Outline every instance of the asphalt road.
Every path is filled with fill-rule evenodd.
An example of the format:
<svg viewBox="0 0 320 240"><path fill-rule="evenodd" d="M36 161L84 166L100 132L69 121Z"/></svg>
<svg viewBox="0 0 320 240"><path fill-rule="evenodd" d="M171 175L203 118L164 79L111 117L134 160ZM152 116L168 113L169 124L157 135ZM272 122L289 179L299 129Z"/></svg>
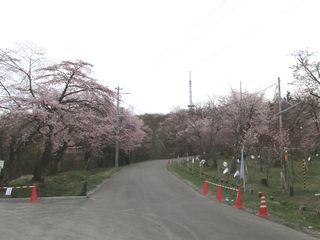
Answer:
<svg viewBox="0 0 320 240"><path fill-rule="evenodd" d="M123 239L150 240L178 240L207 240L211 239L232 240L269 240L274 239L281 240L316 239L286 227L258 217L223 204L218 203L197 193L165 169L165 161L151 161L126 167L114 176L93 195L87 199L43 200L39 203L35 204L11 202L0 202L0 239L10 240L15 239L19 240L28 239L53 239L57 240L80 239L92 240L97 239L105 239L119 240Z"/></svg>

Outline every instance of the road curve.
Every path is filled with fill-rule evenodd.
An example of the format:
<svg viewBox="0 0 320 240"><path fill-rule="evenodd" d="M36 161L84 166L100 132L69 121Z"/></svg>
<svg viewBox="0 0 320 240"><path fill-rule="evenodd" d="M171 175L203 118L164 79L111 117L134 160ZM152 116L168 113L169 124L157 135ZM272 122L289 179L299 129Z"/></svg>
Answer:
<svg viewBox="0 0 320 240"><path fill-rule="evenodd" d="M258 217L226 205L217 203L197 193L165 169L165 161L158 160L135 164L124 168L114 176L93 195L87 199L43 200L36 204L9 202L0 202L0 239L44 239L48 240L59 239L83 239L87 240L104 239L119 240L123 239L142 240L207 240L211 239L232 240L269 240L273 239L290 240L307 240L315 238L286 227Z"/></svg>

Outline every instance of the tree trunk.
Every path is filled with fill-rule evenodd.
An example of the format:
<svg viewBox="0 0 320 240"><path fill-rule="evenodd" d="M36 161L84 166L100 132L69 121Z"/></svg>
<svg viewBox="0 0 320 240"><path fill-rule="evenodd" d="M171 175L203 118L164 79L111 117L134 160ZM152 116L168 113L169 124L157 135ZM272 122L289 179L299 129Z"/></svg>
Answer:
<svg viewBox="0 0 320 240"><path fill-rule="evenodd" d="M90 151L86 151L85 154L84 158L85 164L85 169L87 169L88 170L90 166L90 161L91 163L90 159L91 161L91 152Z"/></svg>
<svg viewBox="0 0 320 240"><path fill-rule="evenodd" d="M67 149L67 142L64 142L62 146L56 151L54 155L51 159L49 172L50 174L54 174L60 171L61 171L61 163L65 153Z"/></svg>
<svg viewBox="0 0 320 240"><path fill-rule="evenodd" d="M36 181L43 183L44 182L44 178L45 170L47 170L52 158L52 142L53 126L49 126L49 131L47 139L45 143L45 145L43 153L40 160L36 165L34 169L33 176L33 180Z"/></svg>
<svg viewBox="0 0 320 240"><path fill-rule="evenodd" d="M233 174L236 172L237 168L237 163L238 155L235 154L233 158L232 159L230 167L230 173Z"/></svg>
<svg viewBox="0 0 320 240"><path fill-rule="evenodd" d="M212 167L215 169L219 168L218 167L216 154L216 150L214 149L213 149L211 154L212 156Z"/></svg>
<svg viewBox="0 0 320 240"><path fill-rule="evenodd" d="M259 170L262 174L263 170L263 155L261 154L262 152L261 150L259 156L260 156L259 161L259 163L260 167L259 165Z"/></svg>
<svg viewBox="0 0 320 240"><path fill-rule="evenodd" d="M238 139L236 144L234 148L233 149L233 156L230 166L230 174L234 174L237 170L237 159L241 160L240 158L241 152L241 148L242 144L240 140Z"/></svg>
<svg viewBox="0 0 320 240"><path fill-rule="evenodd" d="M237 159L240 159L240 147L236 147L234 151L232 160L230 166L230 174L234 175L233 174L237 171Z"/></svg>

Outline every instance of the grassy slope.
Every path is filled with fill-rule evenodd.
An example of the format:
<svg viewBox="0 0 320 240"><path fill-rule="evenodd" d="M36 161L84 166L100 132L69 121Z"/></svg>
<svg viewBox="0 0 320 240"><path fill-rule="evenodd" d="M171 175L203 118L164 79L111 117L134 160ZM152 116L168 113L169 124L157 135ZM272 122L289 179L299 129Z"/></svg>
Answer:
<svg viewBox="0 0 320 240"><path fill-rule="evenodd" d="M119 170L119 168L99 168L101 169L87 170L80 170L64 172L53 175L48 176L45 181L45 184L39 186L40 191L39 195L42 197L55 196L79 196L81 187L83 181L87 181L88 185L88 190L92 190L105 179L110 177L111 175ZM31 177L27 177L11 181L9 185L11 186L15 186L32 185ZM30 189L20 189L18 190L13 190L12 197L30 197ZM4 194L3 192L0 196L3 198Z"/></svg>
<svg viewBox="0 0 320 240"><path fill-rule="evenodd" d="M313 229L320 230L320 217L318 212L320 208L320 200L314 196L314 193L320 192L319 180L320 165L320 161L311 163L308 167L307 177L308 187L306 191L303 190L303 180L298 180L294 186L295 195L291 197L286 193L282 193L280 186L279 168L271 168L269 174L270 172L269 186L267 187L260 184L261 178L265 177L265 173L261 173L257 164L251 162L248 168L249 170L249 177L247 187L247 192L243 194L243 204L247 211L257 213L260 205L260 200L258 196L258 191L266 192L267 196L267 206L272 215L273 219L295 228L307 228L311 225ZM202 176L200 179L199 168L195 165L193 175L191 169L191 163L188 169L187 164L176 164L172 169L181 176L191 182L198 187L202 187L203 181L206 177L209 181L218 182L218 179L224 181L224 184L230 186L236 186L237 184L236 180L230 176L228 179L216 170L211 168L204 168ZM236 196L235 191L223 190L223 195L227 198L234 200ZM299 205L306 205L306 211L303 212L299 211ZM295 163L296 175L299 175L299 163ZM211 187L210 191L216 192L216 187ZM270 196L274 197L273 201L270 200ZM249 194L251 189L253 190L253 194ZM234 202L230 201L225 203L231 204ZM221 169L222 165L218 168Z"/></svg>

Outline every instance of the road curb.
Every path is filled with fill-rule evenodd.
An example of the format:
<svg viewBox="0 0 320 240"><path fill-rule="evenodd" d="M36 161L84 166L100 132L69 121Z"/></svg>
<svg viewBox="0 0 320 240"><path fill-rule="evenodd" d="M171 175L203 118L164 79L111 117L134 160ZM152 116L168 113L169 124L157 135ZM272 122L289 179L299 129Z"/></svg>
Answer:
<svg viewBox="0 0 320 240"><path fill-rule="evenodd" d="M186 184L188 186L192 188L194 188L195 185L194 185L189 181L185 179L178 174L171 170L167 168L167 171L171 173L171 174L177 178L182 182Z"/></svg>
<svg viewBox="0 0 320 240"><path fill-rule="evenodd" d="M126 167L131 165L129 164L130 165L123 166L118 169L107 178L104 180L93 189L87 192L87 196L84 196L88 198L91 196L96 192L108 181L115 175L119 173L121 169L125 168Z"/></svg>
<svg viewBox="0 0 320 240"><path fill-rule="evenodd" d="M86 196L56 196L52 197L39 197L39 201L41 202L42 201L55 200L76 199L84 199L88 197ZM0 202L9 202L22 203L29 202L30 198L2 198L1 197Z"/></svg>

